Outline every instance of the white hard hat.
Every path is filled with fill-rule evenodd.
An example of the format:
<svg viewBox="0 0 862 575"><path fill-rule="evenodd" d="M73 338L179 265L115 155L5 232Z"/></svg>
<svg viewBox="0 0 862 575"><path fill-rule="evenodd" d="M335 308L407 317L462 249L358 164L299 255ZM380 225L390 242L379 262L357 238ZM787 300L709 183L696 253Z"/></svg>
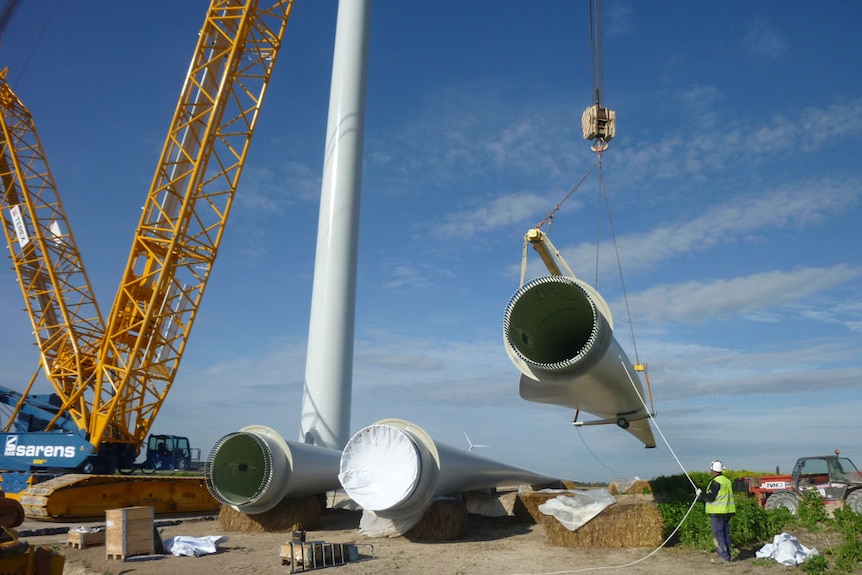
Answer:
<svg viewBox="0 0 862 575"><path fill-rule="evenodd" d="M710 470L715 472L719 472L719 473L723 472L724 468L722 464L719 460L714 460L710 465Z"/></svg>

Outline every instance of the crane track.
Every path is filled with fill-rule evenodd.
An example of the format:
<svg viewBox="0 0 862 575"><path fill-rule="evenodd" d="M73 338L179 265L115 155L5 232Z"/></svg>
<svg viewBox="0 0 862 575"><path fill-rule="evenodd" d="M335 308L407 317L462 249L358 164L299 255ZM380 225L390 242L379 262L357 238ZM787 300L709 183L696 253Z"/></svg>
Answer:
<svg viewBox="0 0 862 575"><path fill-rule="evenodd" d="M110 509L140 506L152 506L156 516L217 512L220 504L208 493L203 476L141 476L66 474L31 486L18 494L17 498L23 507L26 518L44 521L72 521L104 519L106 510Z"/></svg>

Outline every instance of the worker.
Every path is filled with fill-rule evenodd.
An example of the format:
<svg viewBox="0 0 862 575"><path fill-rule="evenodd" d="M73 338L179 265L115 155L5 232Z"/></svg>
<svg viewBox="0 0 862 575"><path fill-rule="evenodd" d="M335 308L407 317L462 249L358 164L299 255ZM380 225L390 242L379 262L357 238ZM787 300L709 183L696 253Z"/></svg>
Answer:
<svg viewBox="0 0 862 575"><path fill-rule="evenodd" d="M732 482L723 474L724 466L720 460L711 461L710 470L712 477L706 488L704 495L705 502L705 512L709 516L713 538L719 560L725 562L731 562L731 540L729 530L729 521L735 513L735 501L732 488Z"/></svg>

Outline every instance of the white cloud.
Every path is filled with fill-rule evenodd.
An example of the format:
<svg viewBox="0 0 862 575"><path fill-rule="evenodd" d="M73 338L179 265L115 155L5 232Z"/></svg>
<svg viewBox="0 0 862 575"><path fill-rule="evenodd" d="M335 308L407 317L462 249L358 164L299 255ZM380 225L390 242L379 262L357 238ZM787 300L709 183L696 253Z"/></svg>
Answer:
<svg viewBox="0 0 862 575"><path fill-rule="evenodd" d="M753 61L762 64L768 64L783 57L790 48L790 42L771 24L760 18L753 18L748 21L747 31L745 35L744 43Z"/></svg>
<svg viewBox="0 0 862 575"><path fill-rule="evenodd" d="M576 145L581 143L580 122L568 105L553 101L525 104L507 100L499 95L509 90L495 90L498 85L448 87L427 96L411 119L384 128L380 131L369 130L366 154L375 160L371 168L385 167L385 172L375 173L388 190L393 189L408 193L466 182L475 177L495 173L502 177L513 174L521 178L527 175L558 178L567 174L574 158L579 154ZM385 163L378 162L376 158L385 158Z"/></svg>
<svg viewBox="0 0 862 575"><path fill-rule="evenodd" d="M477 234L491 232L495 230L532 219L536 223L547 214L548 206L554 204L548 198L534 193L524 194L506 194L494 197L473 209L449 213L442 224L432 224L432 233L435 238L459 241L472 237Z"/></svg>
<svg viewBox="0 0 862 575"><path fill-rule="evenodd" d="M432 278L439 277L440 270L434 270L433 266L419 262L395 261L389 261L383 265L383 273L389 277L382 283L382 287L400 292L405 291L424 290L428 289L434 285Z"/></svg>
<svg viewBox="0 0 862 575"><path fill-rule="evenodd" d="M862 195L862 188L854 181L820 181L801 182L768 190L751 190L742 197L735 197L708 209L704 213L675 222L665 223L649 231L618 236L617 241L621 253L625 255L626 267L629 271L638 271L688 255L707 252L720 245L750 241L771 231L785 229L799 229L818 224L857 205ZM574 269L592 269L595 264L595 245L586 243L575 246L557 246Z"/></svg>
<svg viewBox="0 0 862 575"><path fill-rule="evenodd" d="M862 275L862 268L853 268L842 264L826 268L807 268L791 271L776 271L754 274L750 276L709 282L691 281L676 285L657 285L647 290L629 296L629 304L639 311L639 317L651 323L701 323L720 317L726 320L736 316L750 314L763 309L772 309L808 298L818 293L846 283Z"/></svg>
<svg viewBox="0 0 862 575"><path fill-rule="evenodd" d="M610 5L610 9L603 16L603 20L602 25L608 38L619 38L627 36L632 33L635 27L634 18L634 10L630 4L622 2L616 2Z"/></svg>
<svg viewBox="0 0 862 575"><path fill-rule="evenodd" d="M742 173L753 167L774 160L787 161L787 154L793 152L810 154L828 146L838 145L846 138L858 136L862 131L862 99L833 103L829 105L805 108L793 116L786 113L759 120L727 118L711 108L718 96L713 99L700 101L704 106L702 113L710 115L711 129L694 131L690 134L681 134L678 130L663 134L658 141L641 140L637 145L616 147L611 162L622 169L620 173L624 187L641 188L645 179L670 180L684 176L701 177L731 168ZM678 98L691 103L693 97L711 93L708 86L693 91L683 92Z"/></svg>

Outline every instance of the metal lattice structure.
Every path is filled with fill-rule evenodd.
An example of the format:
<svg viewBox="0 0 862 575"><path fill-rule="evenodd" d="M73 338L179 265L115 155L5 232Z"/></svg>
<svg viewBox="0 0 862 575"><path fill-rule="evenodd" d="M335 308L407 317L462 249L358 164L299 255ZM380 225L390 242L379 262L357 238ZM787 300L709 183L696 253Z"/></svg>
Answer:
<svg viewBox="0 0 862 575"><path fill-rule="evenodd" d="M102 442L140 448L172 385L217 253L237 186L294 0L212 0L210 5L137 228L127 264L107 322L103 324L28 112L4 83L0 85L4 122L0 175L5 186L2 207L6 235L43 359L46 374L64 403L61 412L72 416L97 449Z"/></svg>
<svg viewBox="0 0 862 575"><path fill-rule="evenodd" d="M0 112L4 137L0 142L0 180L3 186L0 204L6 239L40 354L40 366L66 406L66 412L80 428L85 428L89 414L89 407L79 400L76 390L93 382L95 358L104 333L104 323L96 301L31 115L6 82L5 73L0 78ZM23 394L29 393L34 377Z"/></svg>

